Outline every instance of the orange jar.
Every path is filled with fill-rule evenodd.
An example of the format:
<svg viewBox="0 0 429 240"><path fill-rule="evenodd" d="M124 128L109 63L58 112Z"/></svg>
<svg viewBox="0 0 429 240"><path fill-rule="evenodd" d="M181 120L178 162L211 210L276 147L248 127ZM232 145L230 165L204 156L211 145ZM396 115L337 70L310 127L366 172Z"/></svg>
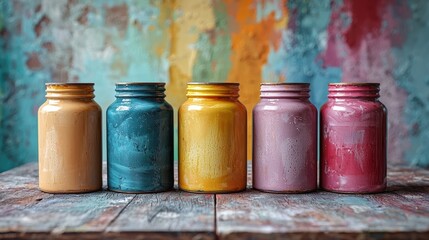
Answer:
<svg viewBox="0 0 429 240"><path fill-rule="evenodd" d="M38 115L39 172L39 186L42 191L53 193L71 193L88 192L100 190L102 186L102 156L101 123L101 108L94 100L94 88L92 83L48 83L46 86L46 95L47 101L39 108Z"/></svg>

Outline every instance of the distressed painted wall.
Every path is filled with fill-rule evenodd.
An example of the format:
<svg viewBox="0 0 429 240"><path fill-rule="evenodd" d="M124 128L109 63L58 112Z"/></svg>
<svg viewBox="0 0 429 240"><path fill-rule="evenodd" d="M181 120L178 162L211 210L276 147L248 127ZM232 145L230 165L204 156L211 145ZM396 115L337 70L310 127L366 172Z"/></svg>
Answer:
<svg viewBox="0 0 429 240"><path fill-rule="evenodd" d="M427 21L429 14L429 1L421 0L398 1L388 0L332 0L309 1L299 0L243 1L225 0L118 1L40 0L0 0L0 171L31 161L37 161L37 108L44 100L44 83L53 81L66 82L96 82L96 100L105 110L114 98L114 83L120 81L167 81L167 100L177 109L185 99L186 82L191 81L225 81L241 83L241 101L247 106L249 118L253 106L258 100L260 82L310 82L312 86L312 102L319 108L326 100L328 82L380 82L382 86L382 100L389 109L389 162L425 166L429 166L429 149L423 144L429 142L429 77L427 73L429 56L429 27Z"/></svg>

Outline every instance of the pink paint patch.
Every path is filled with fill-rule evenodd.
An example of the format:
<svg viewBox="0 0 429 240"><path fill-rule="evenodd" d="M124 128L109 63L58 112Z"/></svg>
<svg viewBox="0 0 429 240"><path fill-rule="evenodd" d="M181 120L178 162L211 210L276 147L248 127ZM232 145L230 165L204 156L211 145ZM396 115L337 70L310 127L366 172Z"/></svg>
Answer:
<svg viewBox="0 0 429 240"><path fill-rule="evenodd" d="M38 115L38 111L39 107L38 105L33 105L32 114L37 116Z"/></svg>
<svg viewBox="0 0 429 240"><path fill-rule="evenodd" d="M381 83L381 101L386 105L389 114L388 119L389 123L388 132L388 154L389 163L398 163L403 161L403 156L406 148L409 144L406 139L408 134L406 124L402 118L402 115L407 96L406 92L397 86L392 74L395 64L395 60L392 54L392 44L396 44L400 41L397 36L394 37L391 33L398 24L393 15L394 2L382 0L378 1L364 0L362 1L345 1L344 5L332 7L331 21L328 27L328 40L325 52L319 56L323 61L325 67L340 67L343 73L342 78L342 82L377 82ZM351 21L345 21L344 16L349 16Z"/></svg>
<svg viewBox="0 0 429 240"><path fill-rule="evenodd" d="M371 0L361 0L357 1L344 1L344 7L346 11L350 12L352 19L350 26L344 35L346 41L348 45L351 49L358 49L360 45L368 35L379 36L382 23L382 15L386 10L388 0L379 0L375 1Z"/></svg>
<svg viewBox="0 0 429 240"><path fill-rule="evenodd" d="M347 29L340 16L343 15L344 7L333 4L332 7L331 20L329 25L327 29L328 33L328 37L327 46L325 52L318 57L318 59L323 59L323 67L340 67L341 65L343 56L347 56L349 49L344 47L346 46L342 43L344 42L344 38L343 34ZM343 55L340 54L343 53Z"/></svg>
<svg viewBox="0 0 429 240"><path fill-rule="evenodd" d="M341 65L341 59L339 55L338 57L338 50L335 48L338 46L336 36L332 35L329 35L328 38L328 42L327 47L323 56L319 57L320 58L323 60L323 66L325 67L329 66L333 66L337 67Z"/></svg>

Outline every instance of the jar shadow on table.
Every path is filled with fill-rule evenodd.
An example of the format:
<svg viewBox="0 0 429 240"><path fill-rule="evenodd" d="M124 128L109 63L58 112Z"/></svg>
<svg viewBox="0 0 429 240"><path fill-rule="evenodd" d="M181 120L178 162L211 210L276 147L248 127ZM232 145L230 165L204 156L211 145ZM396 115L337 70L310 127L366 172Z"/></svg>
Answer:
<svg viewBox="0 0 429 240"><path fill-rule="evenodd" d="M372 195L394 193L406 192L411 193L419 193L426 194L429 190L429 184L410 184L405 186L399 184L395 184L387 187L386 191L375 193L352 193L354 194L346 193L338 193L326 191L322 189L318 189L314 191L304 192L272 192L260 191L251 187L249 187L242 191L231 193L203 193L189 192L181 190L176 186L172 189L167 191L159 192L142 192L138 193L126 192L117 192L115 193L128 194L155 194L169 192L183 192L193 194L233 194L254 193L274 195L302 195L313 194L328 193L344 195ZM114 192L109 190L107 186L103 186L101 191L103 192L107 191Z"/></svg>
<svg viewBox="0 0 429 240"><path fill-rule="evenodd" d="M420 193L424 193L426 194L429 190L429 183L411 183L406 185L400 184L395 184L397 183L390 185L388 185L386 190L385 193L405 192Z"/></svg>
<svg viewBox="0 0 429 240"><path fill-rule="evenodd" d="M396 181L388 181L386 190L378 193L364 193L358 194L340 193L336 193L343 195L371 195L376 194L405 192L412 193L419 193L426 194L429 190L429 182L409 182L412 180L402 179L399 183L396 179ZM237 192L238 194L247 193L259 193L263 194L284 195L292 195L290 194L297 195L316 194L325 193L333 193L319 188L314 191L305 192L301 193L285 192L266 192L256 189L249 183L244 191ZM183 192L178 187L177 181L174 185L174 188L165 192ZM109 191L105 181L107 180L103 179L103 187L101 191ZM157 194L155 193L148 192L146 193L137 193L140 194ZM215 193L218 194L235 194L233 193ZM208 194L206 193L193 193L196 194ZM135 193L124 193L127 194L137 194ZM424 181L424 178L419 180ZM414 178L413 181L417 181Z"/></svg>

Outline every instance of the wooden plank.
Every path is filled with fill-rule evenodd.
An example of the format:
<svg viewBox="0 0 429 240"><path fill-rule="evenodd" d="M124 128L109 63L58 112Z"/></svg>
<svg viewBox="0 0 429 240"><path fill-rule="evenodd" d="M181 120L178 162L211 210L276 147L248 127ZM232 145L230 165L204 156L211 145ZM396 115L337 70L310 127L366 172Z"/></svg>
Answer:
<svg viewBox="0 0 429 240"><path fill-rule="evenodd" d="M350 237L363 236L370 237L374 234L387 233L410 233L404 236L415 237L429 233L429 208L425 207L415 208L415 203L405 200L401 197L391 193L370 195L349 195L320 192L305 194L274 194L262 193L252 190L241 193L226 195L217 195L217 232L222 238L231 239L238 237L249 237L255 233L262 237L290 237L297 238L320 237L333 238L338 234L350 233Z"/></svg>
<svg viewBox="0 0 429 240"><path fill-rule="evenodd" d="M128 233L135 232L142 236L151 238L155 238L160 235L164 238L182 238L211 239L215 238L214 211L214 194L198 194L188 193L176 190L176 191L167 192L155 194L146 194L138 195L125 209L122 213L108 228L109 236L113 233L127 232Z"/></svg>
<svg viewBox="0 0 429 240"><path fill-rule="evenodd" d="M344 239L365 238L426 239L429 232L429 170L398 167L388 168L388 189L387 193L368 195L350 195L321 192L306 194L275 194L261 193L251 189L244 192L234 194L202 195L177 191L155 194L122 194L105 191L87 194L52 195L40 192L37 188L37 164L29 164L11 171L0 174L0 238L25 238L44 239L49 238L72 239L78 238L95 239L102 237L107 239L124 238L187 238L210 239L218 237L229 239L242 238L303 238L324 239L339 238ZM248 180L251 184L250 170Z"/></svg>
<svg viewBox="0 0 429 240"><path fill-rule="evenodd" d="M44 237L46 233L55 235L59 237L64 233L89 232L102 232L119 214L123 209L135 196L104 191L86 194L50 194L44 193L38 190L38 175L37 164L34 163L0 174L0 233L6 233L2 237L8 236L14 238L20 237L25 238L31 236L35 237L40 236ZM104 171L104 181L106 176Z"/></svg>
<svg viewBox="0 0 429 240"><path fill-rule="evenodd" d="M388 172L388 190L397 195L402 197L402 201L399 201L400 204L403 201L412 202L413 204L409 210L412 211L414 210L419 212L423 210L423 212L427 211L429 207L429 171L424 169L404 167L391 167ZM392 201L389 198L388 201ZM397 204L399 203L391 203L393 204Z"/></svg>
<svg viewBox="0 0 429 240"><path fill-rule="evenodd" d="M19 167L9 171L4 172L0 174L0 222L2 217L12 212L35 204L45 198L52 195L38 191L38 180L37 182L38 175L37 164L31 163Z"/></svg>
<svg viewBox="0 0 429 240"><path fill-rule="evenodd" d="M48 194L39 191L37 183L37 164L30 164L10 171L0 174L0 227L0 238L25 238L44 239L48 238L67 239L83 238L88 239L97 239L101 237L111 239L128 237L137 238L182 238L211 239L215 238L214 221L214 194L200 195L175 191L156 194L144 194L140 195L115 193L106 191L106 171L103 175L104 191L85 194Z"/></svg>
<svg viewBox="0 0 429 240"><path fill-rule="evenodd" d="M367 195L351 195L330 193L321 191L307 194L276 194L262 193L255 190L250 190L241 193L216 195L217 234L222 238L228 239L247 238L260 238L264 239L283 238L287 237L292 239L311 238L319 239L346 238L386 238L393 237L397 239L426 239L429 233L429 198L428 194L429 178L429 171L403 168L391 168L388 177L389 187L387 193ZM402 173L408 175L405 180Z"/></svg>
<svg viewBox="0 0 429 240"><path fill-rule="evenodd" d="M6 179L4 178L7 176L17 176L28 177L37 178L38 174L38 170L37 163L33 162L29 163L27 163L20 166L1 173L0 174L0 178L2 181Z"/></svg>
<svg viewBox="0 0 429 240"><path fill-rule="evenodd" d="M17 209L1 216L0 221L0 232L50 232L54 234L61 234L65 232L102 232L118 215L122 210L134 197L134 195L127 195L104 191L87 194L61 194L53 195L23 209Z"/></svg>

